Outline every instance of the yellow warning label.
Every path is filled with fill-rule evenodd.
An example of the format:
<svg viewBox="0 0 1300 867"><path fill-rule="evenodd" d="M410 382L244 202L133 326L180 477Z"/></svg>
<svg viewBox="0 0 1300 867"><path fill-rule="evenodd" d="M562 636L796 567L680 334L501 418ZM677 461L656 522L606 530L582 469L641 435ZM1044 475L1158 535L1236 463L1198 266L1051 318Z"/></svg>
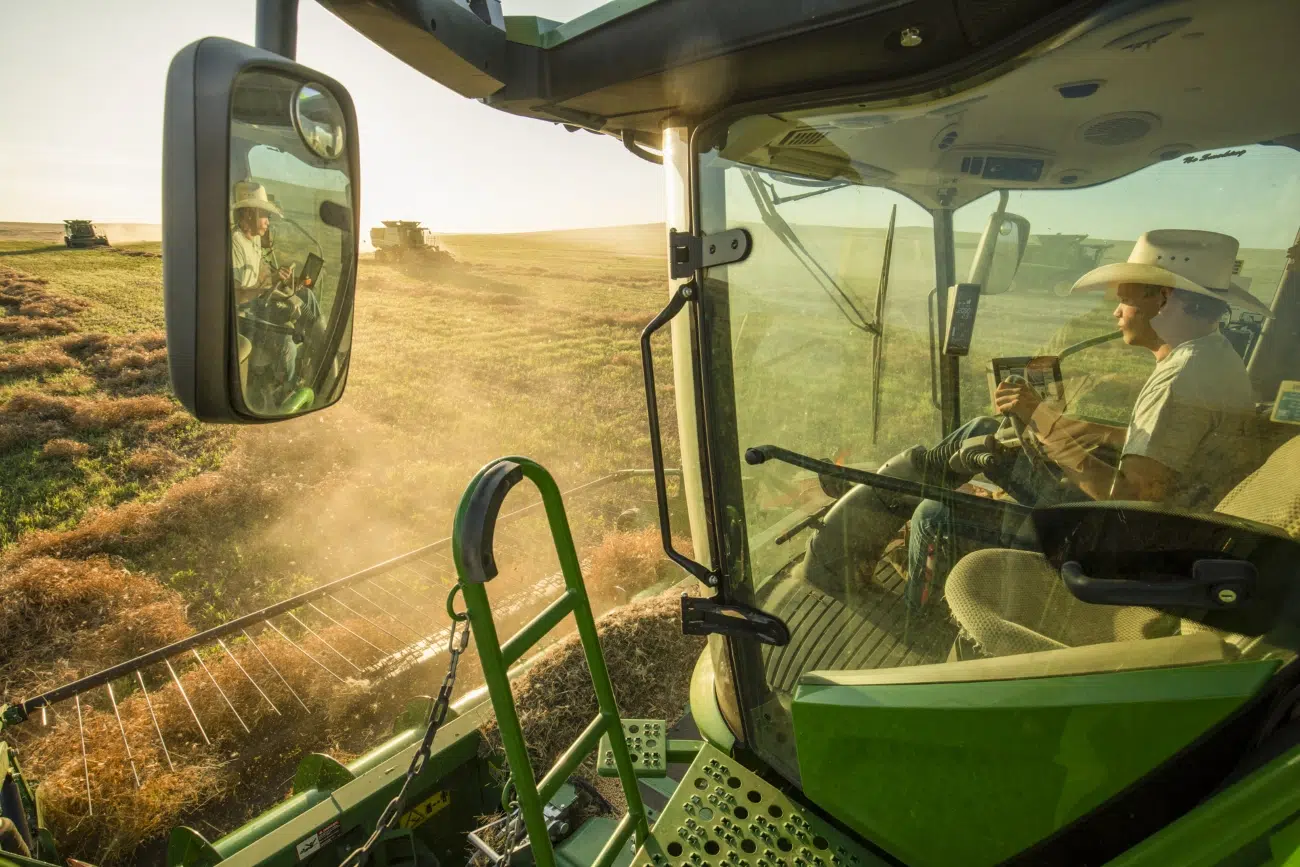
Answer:
<svg viewBox="0 0 1300 867"><path fill-rule="evenodd" d="M406 829L412 829L420 826L449 805L450 801L450 792L443 789L400 816L399 827Z"/></svg>

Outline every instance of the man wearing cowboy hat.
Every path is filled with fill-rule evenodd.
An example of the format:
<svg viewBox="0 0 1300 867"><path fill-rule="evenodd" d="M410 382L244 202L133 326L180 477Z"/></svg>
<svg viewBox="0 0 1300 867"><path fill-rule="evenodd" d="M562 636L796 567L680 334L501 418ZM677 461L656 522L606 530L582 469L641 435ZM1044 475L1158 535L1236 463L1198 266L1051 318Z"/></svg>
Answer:
<svg viewBox="0 0 1300 867"><path fill-rule="evenodd" d="M237 182L234 187L232 242L232 269L237 303L247 303L272 286L273 280L272 270L265 258L261 240L269 231L269 215L284 216L279 207L269 199L263 185L249 180ZM280 280L291 279L291 268L278 268Z"/></svg>
<svg viewBox="0 0 1300 867"><path fill-rule="evenodd" d="M290 267L273 267L268 263L262 241L269 230L269 215L283 216L281 209L270 200L263 185L250 180L235 183L233 191L231 242L232 276L236 306L256 311L256 302L266 299L277 283L285 284L292 280L293 273ZM298 349L290 335L273 332L241 320L239 337L241 386L247 400L261 408L274 406L276 390L292 382L296 370ZM275 294L278 302L292 306L294 316L303 315L304 301L295 294ZM314 296L309 296L310 304L306 314L319 319L319 311L314 304Z"/></svg>
<svg viewBox="0 0 1300 867"><path fill-rule="evenodd" d="M1246 426L1254 413L1255 395L1243 361L1217 326L1232 306L1269 317L1271 311L1232 278L1239 242L1230 236L1209 231L1166 229L1143 233L1126 262L1101 266L1078 279L1071 291L1107 290L1118 301L1114 314L1126 344L1147 348L1156 358L1155 368L1139 393L1127 430L1062 417L1060 407L1041 400L1026 384L1003 382L994 394L997 410L1018 416L1035 433L1048 457L1058 464L1071 482L1093 499L1143 500L1190 507L1213 505L1257 463ZM1092 456L1086 443L1108 442L1122 453L1117 469Z"/></svg>
<svg viewBox="0 0 1300 867"><path fill-rule="evenodd" d="M1127 428L1068 418L1056 403L1042 400L1026 381L999 383L994 402L999 413L1017 416L1077 491L1094 500L1140 500L1193 508L1209 508L1262 461L1257 438L1250 436L1248 425L1254 413L1254 392L1243 361L1217 327L1232 305L1269 317L1271 311L1232 279L1238 241L1230 236L1208 231L1167 229L1147 232L1139 238L1126 262L1100 266L1081 277L1070 291L1106 290L1118 303L1113 313L1125 344L1148 349L1157 363L1138 396ZM915 509L909 536L907 601L912 608L921 608L946 569L936 567L936 580L926 581L929 552L959 531L984 532L986 528L959 526L944 503L926 499ZM994 478L1028 506L1041 499L1022 458L1017 467ZM947 454L972 437L987 435L997 428L996 419L972 419L927 453ZM1104 443L1120 453L1118 468L1094 456L1093 450ZM1033 545L1029 537L1003 543Z"/></svg>

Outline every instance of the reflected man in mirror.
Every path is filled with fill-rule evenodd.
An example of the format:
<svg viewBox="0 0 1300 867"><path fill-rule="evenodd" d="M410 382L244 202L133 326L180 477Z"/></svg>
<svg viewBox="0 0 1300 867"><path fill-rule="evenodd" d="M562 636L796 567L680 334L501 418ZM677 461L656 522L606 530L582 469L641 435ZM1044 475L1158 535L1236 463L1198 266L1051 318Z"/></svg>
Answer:
<svg viewBox="0 0 1300 867"><path fill-rule="evenodd" d="M269 200L264 186L252 181L239 181L234 186L232 245L232 268L237 304L244 304L253 300L263 291L272 287L275 280L286 282L291 279L292 271L287 267L278 267L273 275L269 259L272 255L269 241L270 217L273 213L277 218L283 215L279 207Z"/></svg>
<svg viewBox="0 0 1300 867"><path fill-rule="evenodd" d="M1141 235L1127 261L1096 268L1078 280L1071 291L1106 290L1118 302L1113 314L1126 344L1150 350L1157 364L1138 395L1127 429L1064 416L1062 405L1042 399L1025 381L999 383L995 395L995 407L1021 429L1021 451L1012 466L985 474L1027 506L1069 499L1152 501L1180 507L1208 509L1261 462L1250 425L1256 409L1252 386L1243 361L1217 327L1232 305L1268 316L1270 311L1231 278L1239 242L1225 234L1190 230L1155 230ZM909 543L907 599L917 609L934 596L957 552L935 556L959 535L988 535L956 521L945 504L927 499L915 510ZM994 419L977 419L958 429L936 448L914 452L919 469L947 456L951 474L965 442L992 434L999 425ZM1103 461L1093 451L1104 444L1119 453L1118 467ZM1034 458L1058 480L1058 485L1044 484L1045 473L1035 471ZM958 474L947 483L967 481L971 474ZM1021 547L1033 547L1032 540L1020 539Z"/></svg>
<svg viewBox="0 0 1300 867"><path fill-rule="evenodd" d="M272 411L296 385L301 325L313 327L320 322L320 311L314 292L307 288L294 286L294 268L278 264L270 236L270 216L283 217L283 212L268 196L264 186L251 180L236 182L233 191L231 241L232 282L239 321L238 333L241 387L247 404L256 411Z"/></svg>

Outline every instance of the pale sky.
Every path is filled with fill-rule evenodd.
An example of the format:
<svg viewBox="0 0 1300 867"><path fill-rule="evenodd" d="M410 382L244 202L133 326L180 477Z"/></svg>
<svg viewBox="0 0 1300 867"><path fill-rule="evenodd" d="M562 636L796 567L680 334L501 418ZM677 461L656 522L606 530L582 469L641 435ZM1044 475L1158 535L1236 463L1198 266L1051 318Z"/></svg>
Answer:
<svg viewBox="0 0 1300 867"><path fill-rule="evenodd" d="M254 0L40 0L0 0L0 191L0 221L56 222L81 216L103 222L159 222L161 129L166 71L172 56L188 43L210 34L253 43ZM362 166L362 226L375 225L382 219L418 219L437 232L502 232L659 222L664 218L663 169L628 154L617 140L509 115L461 97L417 73L357 33L312 0L300 0L298 61L344 83L357 105ZM600 4L598 0L505 0L506 14L534 14L565 21Z"/></svg>

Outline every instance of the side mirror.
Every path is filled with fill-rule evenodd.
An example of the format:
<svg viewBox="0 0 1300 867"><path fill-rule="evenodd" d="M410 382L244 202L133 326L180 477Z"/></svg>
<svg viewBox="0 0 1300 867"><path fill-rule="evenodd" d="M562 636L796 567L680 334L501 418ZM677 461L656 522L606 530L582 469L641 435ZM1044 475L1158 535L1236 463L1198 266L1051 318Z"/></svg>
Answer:
<svg viewBox="0 0 1300 867"><path fill-rule="evenodd" d="M346 90L334 80L270 52L220 38L207 38L187 46L174 57L168 74L164 128L163 260L166 325L172 387L181 403L200 420L251 423L280 420L329 406L341 397L346 381L351 344L359 224L359 164L354 105Z"/></svg>
<svg viewBox="0 0 1300 867"><path fill-rule="evenodd" d="M981 285L983 295L1001 294L1010 290L1028 244L1031 223L1023 217L1004 211L1005 197L1004 192L1002 205L991 215L979 242L967 282Z"/></svg>

